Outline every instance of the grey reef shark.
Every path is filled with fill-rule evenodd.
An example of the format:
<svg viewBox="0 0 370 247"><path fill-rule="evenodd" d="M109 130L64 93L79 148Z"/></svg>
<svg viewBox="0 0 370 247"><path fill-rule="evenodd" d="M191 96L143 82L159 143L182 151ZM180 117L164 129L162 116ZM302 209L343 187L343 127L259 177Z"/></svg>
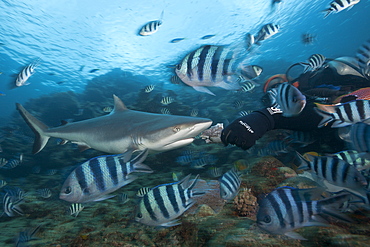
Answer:
<svg viewBox="0 0 370 247"><path fill-rule="evenodd" d="M192 143L195 137L212 124L212 119L158 114L129 110L117 96L113 94L114 102L114 109L110 114L103 116L76 122L70 123L57 127L49 127L33 116L20 104L16 102L16 107L25 121L35 134L35 139L33 147L33 153L35 154L41 151L47 143L50 137L61 138L65 144L68 141L78 144L81 150L91 148L108 153L116 154L125 153L130 154L134 151L147 149L157 151L165 151L178 148Z"/></svg>

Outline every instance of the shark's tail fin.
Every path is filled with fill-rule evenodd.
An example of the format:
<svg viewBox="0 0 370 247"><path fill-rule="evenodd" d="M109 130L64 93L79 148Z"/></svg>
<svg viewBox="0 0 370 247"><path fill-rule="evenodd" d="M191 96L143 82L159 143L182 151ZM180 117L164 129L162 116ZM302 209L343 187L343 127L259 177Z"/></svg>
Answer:
<svg viewBox="0 0 370 247"><path fill-rule="evenodd" d="M35 134L35 139L33 147L33 154L35 154L39 152L44 148L50 137L45 135L44 133L48 128L48 126L43 123L30 114L21 104L17 103L16 104L16 108L20 113L22 117Z"/></svg>

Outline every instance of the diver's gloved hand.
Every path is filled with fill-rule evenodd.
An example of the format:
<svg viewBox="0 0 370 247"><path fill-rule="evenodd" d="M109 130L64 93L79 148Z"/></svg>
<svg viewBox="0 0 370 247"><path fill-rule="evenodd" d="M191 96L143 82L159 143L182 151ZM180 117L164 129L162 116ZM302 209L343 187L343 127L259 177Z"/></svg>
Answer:
<svg viewBox="0 0 370 247"><path fill-rule="evenodd" d="M229 144L233 144L246 150L253 146L257 140L263 136L266 132L274 128L274 119L272 115L277 113L281 113L281 111L275 108L265 108L258 111L253 112L246 116L237 119L225 128L223 130L221 134L221 140L226 147Z"/></svg>

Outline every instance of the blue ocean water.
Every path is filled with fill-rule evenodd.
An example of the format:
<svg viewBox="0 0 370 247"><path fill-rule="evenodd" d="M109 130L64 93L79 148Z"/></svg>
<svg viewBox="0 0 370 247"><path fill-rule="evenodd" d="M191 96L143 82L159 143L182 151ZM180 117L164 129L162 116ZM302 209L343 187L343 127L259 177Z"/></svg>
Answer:
<svg viewBox="0 0 370 247"><path fill-rule="evenodd" d="M271 73L281 73L286 67L281 68L279 64L273 63L278 59L286 62L288 66L293 63L306 60L311 54L321 53L328 57L353 56L356 50L368 37L366 27L370 20L368 13L370 7L367 1L363 1L349 11L346 10L323 19L322 10L328 8L330 1L283 1L275 11L271 12L271 1L175 1L151 2L111 1L107 2L75 1L67 3L63 1L5 1L0 2L3 13L1 17L1 52L0 75L1 85L0 90L6 93L7 97L0 97L3 119L14 111L14 102L23 103L29 99L45 94L70 90L80 92L89 80L98 75L104 74L115 68L120 68L138 75L146 75L153 84L168 84L172 71L165 66L176 64L189 52L205 44L214 44L221 45L242 42L247 32L256 33L262 25L271 22L279 24L282 28L278 35L264 44L255 56L251 57L251 62L260 64L265 70L265 77ZM15 80L14 76L23 67L37 58L41 58L42 62L30 80L31 85L13 90L7 90L7 84ZM137 35L139 28L148 21L159 19L163 10L163 24L155 35L143 37ZM318 37L314 45L306 46L300 42L302 33L313 33ZM217 34L214 38L207 40L199 39L208 34ZM184 41L177 43L170 43L171 39L185 37ZM99 68L98 72L91 74L87 71ZM83 71L79 71L81 66L85 66ZM63 84L55 84L65 80Z"/></svg>
<svg viewBox="0 0 370 247"><path fill-rule="evenodd" d="M272 75L285 72L290 65L307 60L312 54L319 53L331 58L346 56L354 56L360 45L370 38L368 30L370 22L370 1L363 0L350 9L324 17L323 10L329 7L330 1L316 0L307 1L284 0L271 10L271 0L238 0L150 1L146 0L138 1L92 1L82 0L64 1L46 0L32 1L0 0L0 73L0 91L4 93L0 98L0 126L6 126L14 120L13 116L19 117L14 103L24 104L32 99L50 96L45 102L42 114L37 116L52 126L58 126L59 120L73 117L74 121L83 120L78 117L79 108L60 98L53 101L55 93L72 92L84 95L84 100L97 103L89 107L102 109L113 104L108 98L114 93L123 96L122 100L129 106L141 109L136 102L139 90L150 84L155 85L157 93L167 94L167 90L173 90L189 107L188 116L195 105L195 101L204 102L202 110L212 112L204 115L217 122L233 119L221 104L233 104L233 99L225 103L227 90L217 89L216 97L203 94L183 85L174 85L169 81L174 72L173 66L179 63L187 54L203 45L236 45L244 43L246 33L257 33L261 26L268 23L278 24L280 29L279 33L265 41L248 56L248 63L257 64L264 69L262 75L258 79L260 83ZM68 154L61 154L64 149L57 154L45 153L35 157L31 155L32 141L24 138L19 149L19 153L27 149L26 159L29 163L24 171L30 174L32 165L38 164L45 170L63 166L68 155L74 155L67 166L71 166L101 153L92 151L76 154L68 150ZM29 85L11 89L9 85L14 84L17 75L23 67L39 58L42 61L28 81ZM149 21L159 19L163 11L163 23L155 34L148 36L138 36L138 30ZM12 173L7 171L2 175L7 178L15 179L13 185L22 184L24 173L19 170ZM108 83L116 80L118 76L132 78L129 83L118 88L106 87ZM49 181L45 179L43 186L52 187L57 192L70 169L57 180ZM312 33L315 37L313 44L307 45L302 43L300 36L305 33ZM30 226L32 221L23 221L19 217L14 227L19 230ZM165 170L162 164L176 160L163 158L162 163L156 168ZM6 156L18 155L17 146L9 148L13 153ZM248 96L259 100L261 92L259 91ZM186 38L178 43L169 42L176 38ZM41 108L42 103L34 101L33 106ZM206 35L216 35L210 39L200 39ZM26 136L31 137L31 133L25 125L23 132L29 131ZM6 218L5 222L10 224L14 218ZM41 213L34 218L43 217L48 213ZM151 112L160 112L156 109L146 109ZM76 236L85 236L77 231ZM97 95L94 90L102 91ZM59 110L53 112L53 106ZM93 90L87 85L94 85ZM69 243L64 245L77 246ZM141 242L139 246L146 245Z"/></svg>

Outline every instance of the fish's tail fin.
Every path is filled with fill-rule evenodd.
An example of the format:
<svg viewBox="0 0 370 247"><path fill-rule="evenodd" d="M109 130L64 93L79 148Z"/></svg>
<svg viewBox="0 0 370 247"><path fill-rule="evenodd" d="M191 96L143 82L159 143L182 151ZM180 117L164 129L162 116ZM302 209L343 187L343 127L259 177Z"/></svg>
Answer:
<svg viewBox="0 0 370 247"><path fill-rule="evenodd" d="M206 194L205 193L204 191L198 191L198 189L194 190L193 190L197 183L198 182L199 174L192 180L190 180L191 174L189 174L179 182L179 185L181 185L181 187L189 193L188 196L190 198L194 196Z"/></svg>
<svg viewBox="0 0 370 247"><path fill-rule="evenodd" d="M33 147L33 154L35 154L39 152L44 148L48 141L50 137L45 135L45 132L48 128L48 126L43 123L39 120L30 114L21 104L17 103L16 104L16 109L18 110L22 117L30 128L31 128L35 135L35 139Z"/></svg>
<svg viewBox="0 0 370 247"><path fill-rule="evenodd" d="M329 8L322 11L324 14L325 12L324 19L332 13L332 10Z"/></svg>
<svg viewBox="0 0 370 247"><path fill-rule="evenodd" d="M148 166L142 163L146 158L148 154L148 149L146 149L140 153L132 160L133 168L134 168L133 172L154 173L153 172L153 170Z"/></svg>
<svg viewBox="0 0 370 247"><path fill-rule="evenodd" d="M324 111L325 110L320 109L317 107L314 108L314 109L319 115L323 117L323 118L320 122L318 126L318 128L320 128L327 125L329 123L334 120L334 117L332 113Z"/></svg>
<svg viewBox="0 0 370 247"><path fill-rule="evenodd" d="M350 223L352 222L351 218L344 214L340 212L341 208L343 208L344 205L348 204L351 199L351 194L347 193L344 193L339 195L328 198L318 201L318 205L321 209L321 212L326 215L333 217L342 221Z"/></svg>

